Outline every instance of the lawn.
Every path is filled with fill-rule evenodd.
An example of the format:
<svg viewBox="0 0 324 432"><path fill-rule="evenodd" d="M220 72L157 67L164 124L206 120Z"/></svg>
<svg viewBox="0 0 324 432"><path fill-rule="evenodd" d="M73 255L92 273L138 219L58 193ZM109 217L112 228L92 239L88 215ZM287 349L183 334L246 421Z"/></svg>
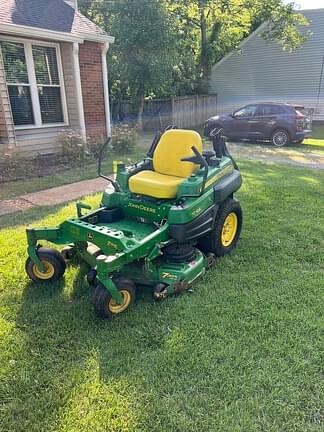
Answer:
<svg viewBox="0 0 324 432"><path fill-rule="evenodd" d="M6 199L10 199L29 193L39 191L45 189L72 183L83 180L90 179L97 177L97 163L91 161L86 165L65 170L65 171L41 177L35 177L24 180L13 181L0 184L0 200ZM125 160L130 159L133 161L139 161L145 154L144 150L140 148L127 155L112 155L107 157L103 164L103 172L108 173L112 173L112 160Z"/></svg>
<svg viewBox="0 0 324 432"><path fill-rule="evenodd" d="M34 225L52 225L75 213L73 204L52 208L34 209L22 214L1 218L0 251L0 341L1 388L0 431L5 432L84 432L117 432L266 431L324 431L323 335L324 221L324 171L241 161L244 184L238 195L244 211L244 227L238 248L232 255L219 260L215 269L194 286L194 291L154 304L147 293L140 291L135 306L111 322L97 320L93 314L89 290L84 277L86 269L69 266L64 280L49 286L38 286L29 282L24 272L25 250L24 226L28 223ZM90 203L98 202L97 196L87 198Z"/></svg>

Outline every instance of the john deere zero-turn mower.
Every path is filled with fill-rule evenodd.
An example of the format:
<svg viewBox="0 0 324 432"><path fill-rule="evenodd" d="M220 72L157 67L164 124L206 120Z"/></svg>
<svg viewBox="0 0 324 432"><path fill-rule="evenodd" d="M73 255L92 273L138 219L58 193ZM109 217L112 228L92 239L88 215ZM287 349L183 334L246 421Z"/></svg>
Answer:
<svg viewBox="0 0 324 432"><path fill-rule="evenodd" d="M116 180L101 175L101 161L105 147L102 148L99 160L99 174L112 184L103 194L99 208L93 210L87 205L77 202L77 217L71 218L54 227L27 229L28 249L26 272L33 281L46 282L57 280L63 276L68 258L76 255L89 264L88 283L95 286L94 297L94 309L98 316L109 318L126 310L134 302L138 285L150 287L156 300L188 289L214 262L215 258L230 253L237 245L242 225L242 211L239 203L234 197L234 193L240 188L242 181L238 167L228 151L220 130L211 133L214 150L203 151L201 136L195 131L178 129L172 126L156 136L145 159L134 165L118 164ZM39 243L42 239L58 245L68 245L61 251L42 247Z"/></svg>

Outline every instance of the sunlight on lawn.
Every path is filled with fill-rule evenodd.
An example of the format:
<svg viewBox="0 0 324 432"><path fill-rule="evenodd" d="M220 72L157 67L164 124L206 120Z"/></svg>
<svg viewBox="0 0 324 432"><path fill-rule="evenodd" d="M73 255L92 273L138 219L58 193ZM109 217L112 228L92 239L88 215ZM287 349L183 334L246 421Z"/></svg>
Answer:
<svg viewBox="0 0 324 432"><path fill-rule="evenodd" d="M324 209L320 205L324 192L324 171L242 161L240 165L245 183L238 194L244 213L244 226L237 250L231 255L217 261L216 268L193 286L193 292L170 298L160 303L153 303L149 292L139 289L136 304L128 311L109 323L95 318L91 301L92 293L86 282L87 267L71 263L63 279L50 285L38 285L28 281L24 269L26 254L25 226L56 225L76 213L74 203L48 208L35 208L24 213L0 218L0 298L1 430L13 432L28 431L93 432L176 432L217 431L221 432L270 430L274 432L291 431L316 432L321 430L320 413L323 391L321 348L323 321L323 263ZM98 205L100 198L99 194L84 199L92 205Z"/></svg>

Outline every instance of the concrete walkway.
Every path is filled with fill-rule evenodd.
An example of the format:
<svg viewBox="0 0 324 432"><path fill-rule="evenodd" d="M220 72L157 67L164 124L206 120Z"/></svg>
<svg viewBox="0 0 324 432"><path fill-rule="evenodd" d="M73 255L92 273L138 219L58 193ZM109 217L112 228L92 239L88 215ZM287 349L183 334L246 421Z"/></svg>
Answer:
<svg viewBox="0 0 324 432"><path fill-rule="evenodd" d="M62 186L24 195L18 198L10 200L4 200L0 201L0 216L11 214L38 206L55 205L74 200L86 195L90 195L90 194L103 191L107 186L107 181L100 178L94 178L96 179L86 180Z"/></svg>

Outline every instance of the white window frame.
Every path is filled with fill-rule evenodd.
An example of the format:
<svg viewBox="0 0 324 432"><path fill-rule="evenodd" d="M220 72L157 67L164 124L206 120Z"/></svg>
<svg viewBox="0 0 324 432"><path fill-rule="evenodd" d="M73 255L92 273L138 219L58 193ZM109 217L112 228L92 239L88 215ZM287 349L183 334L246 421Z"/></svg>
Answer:
<svg viewBox="0 0 324 432"><path fill-rule="evenodd" d="M30 90L32 106L34 117L34 125L14 125L15 130L36 129L69 126L68 114L63 70L60 44L51 42L13 37L0 36L0 41L16 43L20 43L24 45L25 56L29 83L21 85L29 86ZM43 85L37 85L36 75L32 50L33 45L48 47L54 47L56 51L59 81L59 85L49 87L58 87L60 88L63 117L63 122L57 123L42 123L40 103L38 91L38 87ZM10 81L5 84L11 85ZM17 83L12 83L12 85L17 85Z"/></svg>

